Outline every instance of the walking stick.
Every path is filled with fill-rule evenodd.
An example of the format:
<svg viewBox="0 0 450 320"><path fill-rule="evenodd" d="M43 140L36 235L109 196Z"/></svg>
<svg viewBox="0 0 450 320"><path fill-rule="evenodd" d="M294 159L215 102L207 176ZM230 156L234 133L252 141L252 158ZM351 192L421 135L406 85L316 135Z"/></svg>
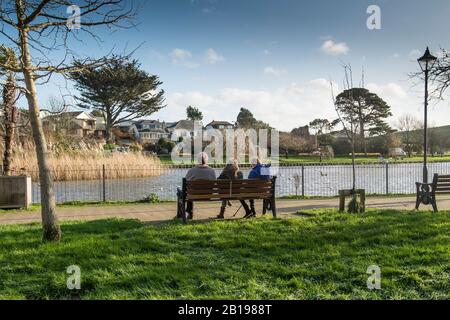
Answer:
<svg viewBox="0 0 450 320"><path fill-rule="evenodd" d="M236 217L236 216L240 210L243 206L241 205L233 216L233 218Z"/></svg>

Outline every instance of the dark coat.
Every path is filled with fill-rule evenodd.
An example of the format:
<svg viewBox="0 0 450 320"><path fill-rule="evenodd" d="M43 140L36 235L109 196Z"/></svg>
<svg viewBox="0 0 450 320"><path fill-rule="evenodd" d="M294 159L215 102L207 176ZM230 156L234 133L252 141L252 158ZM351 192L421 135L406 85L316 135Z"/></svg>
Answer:
<svg viewBox="0 0 450 320"><path fill-rule="evenodd" d="M243 179L243 173L240 171L237 172L236 175L233 175L233 165L227 165L222 172L218 178L218 179L223 180L230 180Z"/></svg>

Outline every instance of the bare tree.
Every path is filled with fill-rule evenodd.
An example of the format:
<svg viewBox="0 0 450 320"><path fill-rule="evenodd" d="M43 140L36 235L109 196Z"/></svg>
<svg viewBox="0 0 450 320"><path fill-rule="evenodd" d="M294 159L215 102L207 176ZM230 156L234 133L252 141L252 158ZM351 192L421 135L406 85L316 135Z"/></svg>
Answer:
<svg viewBox="0 0 450 320"><path fill-rule="evenodd" d="M0 62L0 68L19 74L23 77L18 79L28 102L29 114L38 162L40 179L42 211L43 237L44 241L59 241L62 236L55 209L56 203L53 188L53 182L48 162L47 147L42 124L39 114L40 109L37 93L37 85L48 82L55 73L65 76L73 72L100 65L108 58L94 59L78 57L70 48L71 44L70 39L79 40L82 34L87 34L98 40L97 36L91 31L92 27L104 26L111 27L129 27L133 26L131 19L135 14L134 1L118 0L80 0L75 3L79 6L74 6L72 1L62 0L0 0L0 33L6 40L19 58L19 66L8 62ZM59 62L52 58L52 53L57 50L63 50L62 58ZM68 9L72 9L75 14L71 16L67 15Z"/></svg>
<svg viewBox="0 0 450 320"><path fill-rule="evenodd" d="M349 141L351 146L352 166L352 201L354 205L350 206L350 213L355 213L358 211L356 207L357 202L356 185L356 164L355 153L356 147L355 147L357 138L360 130L359 125L360 123L359 118L357 113L350 113L342 114L336 100L336 97L334 91L334 86L332 81L330 81L331 91L333 104L339 120L347 137ZM344 87L344 93L348 96L344 97L351 103L355 103L353 95L353 76L352 69L350 64L343 65L344 71L344 79L343 83Z"/></svg>
<svg viewBox="0 0 450 320"><path fill-rule="evenodd" d="M14 134L16 130L17 114L16 102L19 97L16 83L15 75L12 71L4 70L0 69L0 76L4 75L5 78L2 90L2 109L3 113L2 122L2 127L4 134L3 166L3 174L7 176L11 174L11 170L12 152L14 140ZM12 49L0 45L0 62L18 64L17 60Z"/></svg>
<svg viewBox="0 0 450 320"><path fill-rule="evenodd" d="M417 131L421 129L422 125L420 121L416 118L410 114L403 114L398 120L396 125L402 135L404 145L407 153L409 158L413 150L414 135Z"/></svg>
<svg viewBox="0 0 450 320"><path fill-rule="evenodd" d="M435 88L429 98L434 98L438 97L440 99L444 99L445 93L450 86L450 52L442 48L440 55L430 72L430 81L433 82ZM423 72L419 72L413 75L422 78L423 76Z"/></svg>

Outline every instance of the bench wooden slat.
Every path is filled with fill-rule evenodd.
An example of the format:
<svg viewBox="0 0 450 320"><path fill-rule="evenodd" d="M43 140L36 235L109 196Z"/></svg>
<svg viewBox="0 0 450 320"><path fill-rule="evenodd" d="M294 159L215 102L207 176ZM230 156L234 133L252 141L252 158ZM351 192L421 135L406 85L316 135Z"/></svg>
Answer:
<svg viewBox="0 0 450 320"><path fill-rule="evenodd" d="M229 186L230 185L230 181L222 181L218 180L216 181L190 181L185 185L189 188L208 188ZM235 180L237 181L233 181L232 185L235 186L270 186L273 184L269 181L262 180L258 181L247 181Z"/></svg>
<svg viewBox="0 0 450 320"><path fill-rule="evenodd" d="M437 175L437 180L435 180L435 186L434 184L435 191L434 189L435 194L449 194L450 192L450 175Z"/></svg>
<svg viewBox="0 0 450 320"><path fill-rule="evenodd" d="M226 184L230 183L230 180L223 179L218 179L216 180L197 180L187 181L188 186L190 184L198 185L216 183L220 184L221 183ZM234 180L231 180L234 183L251 184L270 183L271 183L271 180L253 179L249 180L243 179L238 179Z"/></svg>
<svg viewBox="0 0 450 320"><path fill-rule="evenodd" d="M260 193L246 193L242 194L236 194L232 195L228 194L206 195L189 195L188 193L187 200L218 200L216 201L223 200L230 200L237 199L235 200L245 199L243 200L250 199L267 199L273 196L269 193L264 194Z"/></svg>
<svg viewBox="0 0 450 320"><path fill-rule="evenodd" d="M262 193L267 192L271 192L271 188L250 188L236 189L232 188L234 189L224 189L204 190L188 190L188 194L194 194L198 195L205 194L230 194L230 192L233 194L252 193L256 193L260 192Z"/></svg>
<svg viewBox="0 0 450 320"><path fill-rule="evenodd" d="M448 182L443 183L439 183L438 182L437 187L450 187L450 181Z"/></svg>
<svg viewBox="0 0 450 320"><path fill-rule="evenodd" d="M188 184L186 187L189 189L199 189L224 188L232 186L237 188L244 187L248 188L249 187L258 187L260 186L269 187L273 185L270 183L265 182L263 183L253 183L249 184L235 183L231 183L233 184L228 183L214 184L216 183L198 185L194 184Z"/></svg>

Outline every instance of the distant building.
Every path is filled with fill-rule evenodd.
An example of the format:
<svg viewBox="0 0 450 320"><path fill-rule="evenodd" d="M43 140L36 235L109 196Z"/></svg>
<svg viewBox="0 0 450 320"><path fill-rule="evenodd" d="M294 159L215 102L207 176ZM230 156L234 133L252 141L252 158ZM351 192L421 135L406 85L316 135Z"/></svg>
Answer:
<svg viewBox="0 0 450 320"><path fill-rule="evenodd" d="M59 131L64 132L69 135L72 135L80 137L85 137L91 135L93 135L96 129L96 118L86 112L82 111L77 111L75 112L65 112L58 114L54 115L50 115L40 114L45 117L43 117L42 122L45 129L51 131Z"/></svg>
<svg viewBox="0 0 450 320"><path fill-rule="evenodd" d="M107 133L106 130L106 122L104 118L105 117L95 117L96 119L96 123L94 135L98 138L105 138Z"/></svg>
<svg viewBox="0 0 450 320"><path fill-rule="evenodd" d="M126 121L118 124L114 126L113 130L114 136L118 139L124 139L133 140L137 141L139 138L139 132L134 122L130 121Z"/></svg>
<svg viewBox="0 0 450 320"><path fill-rule="evenodd" d="M157 120L141 120L134 123L138 131L139 138L138 138L141 144L155 144L162 138L169 139L169 134L166 129L166 122L161 122Z"/></svg>
<svg viewBox="0 0 450 320"><path fill-rule="evenodd" d="M169 127L167 127L167 131L171 134L175 131L182 137L185 136L196 137L197 133L195 130L196 127L200 129L204 128L203 127L202 121L186 120L182 120L178 122Z"/></svg>
<svg viewBox="0 0 450 320"><path fill-rule="evenodd" d="M212 129L221 130L230 129L234 129L235 126L229 122L225 121L213 121L205 126L207 130Z"/></svg>

